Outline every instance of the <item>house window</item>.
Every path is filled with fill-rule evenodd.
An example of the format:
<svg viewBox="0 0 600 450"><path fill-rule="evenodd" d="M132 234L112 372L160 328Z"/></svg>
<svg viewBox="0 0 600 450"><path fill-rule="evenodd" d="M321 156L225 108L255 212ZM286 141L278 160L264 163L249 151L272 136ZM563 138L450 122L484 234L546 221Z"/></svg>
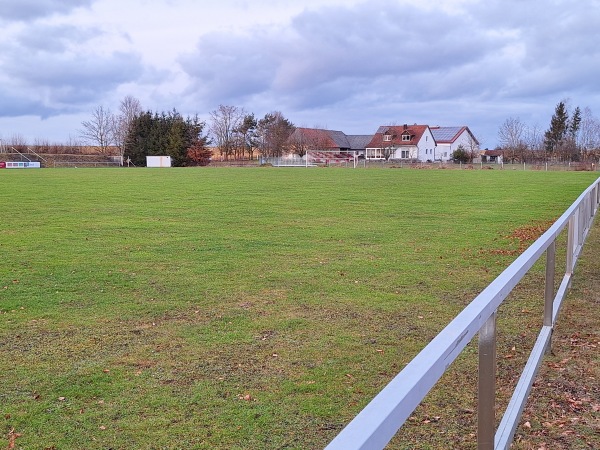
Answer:
<svg viewBox="0 0 600 450"><path fill-rule="evenodd" d="M402 137L402 141L410 141L411 137L409 134L403 134Z"/></svg>
<svg viewBox="0 0 600 450"><path fill-rule="evenodd" d="M410 151L408 150L402 150L401 153L401 158L404 159L408 159L410 156Z"/></svg>
<svg viewBox="0 0 600 450"><path fill-rule="evenodd" d="M383 154L381 149L367 149L366 154L366 158L369 159L381 159L383 158Z"/></svg>
<svg viewBox="0 0 600 450"><path fill-rule="evenodd" d="M389 142L392 140L392 136L389 134L384 134L383 139L384 141Z"/></svg>

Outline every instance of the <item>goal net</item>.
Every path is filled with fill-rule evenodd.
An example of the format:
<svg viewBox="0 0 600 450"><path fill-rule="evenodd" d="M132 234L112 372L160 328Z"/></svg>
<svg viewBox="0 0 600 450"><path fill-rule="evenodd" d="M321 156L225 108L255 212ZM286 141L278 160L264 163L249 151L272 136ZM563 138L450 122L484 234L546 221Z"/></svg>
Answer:
<svg viewBox="0 0 600 450"><path fill-rule="evenodd" d="M305 156L307 165L310 166L331 166L356 167L357 161L357 155L355 151L346 151L348 152L331 150L308 150Z"/></svg>

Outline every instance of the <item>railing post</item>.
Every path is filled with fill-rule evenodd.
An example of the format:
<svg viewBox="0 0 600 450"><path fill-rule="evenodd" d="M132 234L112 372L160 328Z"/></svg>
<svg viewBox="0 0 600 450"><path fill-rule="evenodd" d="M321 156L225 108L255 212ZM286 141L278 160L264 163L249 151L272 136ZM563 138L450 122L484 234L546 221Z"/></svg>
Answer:
<svg viewBox="0 0 600 450"><path fill-rule="evenodd" d="M566 268L565 273L570 276L573 272L575 251L576 245L575 243L576 239L576 219L577 215L575 214L569 219L568 226L567 248L566 263Z"/></svg>
<svg viewBox="0 0 600 450"><path fill-rule="evenodd" d="M545 305L543 326L553 326L552 320L554 296L555 268L556 241L553 241L547 249L546 251L545 296Z"/></svg>
<svg viewBox="0 0 600 450"><path fill-rule="evenodd" d="M546 262L545 285L545 300L543 326L553 327L553 312L555 292L554 288L556 264L556 241L554 240L546 250ZM546 351L549 352L552 347L552 334L550 337Z"/></svg>
<svg viewBox="0 0 600 450"><path fill-rule="evenodd" d="M479 332L479 368L478 391L478 450L493 450L494 446L495 426L495 390L496 368L496 313L494 312L482 327Z"/></svg>

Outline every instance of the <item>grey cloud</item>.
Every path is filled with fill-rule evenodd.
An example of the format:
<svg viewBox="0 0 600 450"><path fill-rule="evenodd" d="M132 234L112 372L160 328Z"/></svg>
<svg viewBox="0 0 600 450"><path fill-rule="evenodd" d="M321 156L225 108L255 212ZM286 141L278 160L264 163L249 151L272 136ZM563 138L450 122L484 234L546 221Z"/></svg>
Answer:
<svg viewBox="0 0 600 450"><path fill-rule="evenodd" d="M264 43L262 39L251 36L236 36L232 38L218 34L213 34L204 37L199 43L194 54L181 57L180 62L185 72L197 81L193 85L192 91L201 92L206 97L212 99L222 99L222 103L228 99L242 97L263 91L269 88L270 81L274 76L277 66L276 56L270 52L264 52L259 49Z"/></svg>
<svg viewBox="0 0 600 450"><path fill-rule="evenodd" d="M18 20L22 21L26 21L48 16L55 14L64 14L76 8L90 6L95 0L3 0L0 3L0 21Z"/></svg>
<svg viewBox="0 0 600 450"><path fill-rule="evenodd" d="M417 74L436 83L435 78L461 67L475 64L492 50L505 44L506 38L487 33L468 15L450 16L441 10L424 10L406 7L397 3L382 0L345 8L326 8L302 13L293 20L289 28L267 28L256 34L221 34L201 37L195 53L181 60L183 69L195 80L192 87L201 98L218 102L233 101L251 96L277 95L296 107L317 107L362 95L362 90L371 88L381 80L388 80L389 94L396 96L403 90L412 97L422 96L425 91L414 92L405 83Z"/></svg>
<svg viewBox="0 0 600 450"><path fill-rule="evenodd" d="M39 57L33 60L24 59L7 71L9 75L18 78L21 82L35 86L57 87L66 86L86 86L95 91L102 91L118 84L138 77L141 73L140 57L132 53L114 52L108 55L91 54L87 55L80 54L75 57L68 55L50 55Z"/></svg>
<svg viewBox="0 0 600 450"><path fill-rule="evenodd" d="M183 69L193 80L189 92L199 103L212 107L217 103L249 104L270 102L285 111L287 107L296 111L378 104L390 111L394 105L412 104L445 105L453 102L467 111L479 103L502 105L543 102L552 104L571 93L595 91L600 63L600 30L595 22L600 15L600 3L592 0L573 3L562 0L534 3L517 0L492 0L484 2L465 2L461 9L448 12L441 8L416 7L385 0L376 0L350 7L325 7L306 11L295 17L287 27L270 27L237 34L220 33L202 37L194 53L181 60Z"/></svg>
<svg viewBox="0 0 600 450"><path fill-rule="evenodd" d="M14 42L20 47L24 47L29 51L34 53L45 52L59 53L64 51L74 44L88 41L93 38L104 33L98 28L88 28L86 29L69 25L56 25L38 24L33 29L29 28L14 37Z"/></svg>
<svg viewBox="0 0 600 450"><path fill-rule="evenodd" d="M506 48L514 49L513 59L506 59L506 66L500 69L505 76L504 82L498 84L498 97L510 99L536 99L553 103L567 96L580 92L594 92L597 88L597 74L600 69L600 48L596 45L600 38L600 30L597 25L597 19L600 15L600 4L594 0L584 0L580 2L555 1L533 3L509 0L501 2L497 1L481 3L469 11L478 18L483 26L500 31L509 36Z"/></svg>
<svg viewBox="0 0 600 450"><path fill-rule="evenodd" d="M11 117L28 115L35 110L40 117L46 117L58 111L53 111L52 109L40 104L37 100L19 95L21 96L15 96L7 89L0 88L0 117Z"/></svg>
<svg viewBox="0 0 600 450"><path fill-rule="evenodd" d="M440 10L426 11L387 2L371 2L352 9L337 11L333 9L303 14L294 21L294 26L311 49L311 54L315 61L314 66L318 67L319 62L328 62L329 75L356 76L374 76L404 74L436 70L441 67L450 67L474 60L481 56L492 42L490 38L475 30L470 39L466 39L462 29L470 28L469 19L464 17L450 17Z"/></svg>
<svg viewBox="0 0 600 450"><path fill-rule="evenodd" d="M118 51L106 52L94 45L93 39L103 34L99 29L84 29L67 25L30 26L25 30L13 34L8 44L0 55L0 96L11 100L0 110L0 116L21 115L35 115L43 117L64 112L76 111L81 108L88 108L90 103L101 101L121 84L138 80L144 76L144 67L139 54L131 51ZM20 96L16 97L11 92L18 92Z"/></svg>

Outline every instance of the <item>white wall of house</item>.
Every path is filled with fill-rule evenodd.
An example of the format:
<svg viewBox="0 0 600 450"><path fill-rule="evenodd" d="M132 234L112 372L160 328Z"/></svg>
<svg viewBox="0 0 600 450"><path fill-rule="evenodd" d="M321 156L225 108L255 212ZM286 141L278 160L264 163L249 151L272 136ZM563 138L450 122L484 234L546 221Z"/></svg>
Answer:
<svg viewBox="0 0 600 450"><path fill-rule="evenodd" d="M401 147L395 149L394 153L391 155L390 159L418 159L418 146L405 146Z"/></svg>
<svg viewBox="0 0 600 450"><path fill-rule="evenodd" d="M438 143L435 153L435 158L436 160L447 161L451 159L451 155L454 150L452 149L452 145L443 143L443 144Z"/></svg>
<svg viewBox="0 0 600 450"><path fill-rule="evenodd" d="M435 154L435 159L437 160L446 161L450 160L453 152L461 145L467 151L473 150L477 156L476 160L479 156L479 147L472 149L472 139L467 129L464 129L456 139L451 143L440 143L438 142Z"/></svg>
<svg viewBox="0 0 600 450"><path fill-rule="evenodd" d="M418 155L416 159L421 162L433 161L435 160L436 144L434 137L429 128L427 128L417 145L418 149Z"/></svg>

